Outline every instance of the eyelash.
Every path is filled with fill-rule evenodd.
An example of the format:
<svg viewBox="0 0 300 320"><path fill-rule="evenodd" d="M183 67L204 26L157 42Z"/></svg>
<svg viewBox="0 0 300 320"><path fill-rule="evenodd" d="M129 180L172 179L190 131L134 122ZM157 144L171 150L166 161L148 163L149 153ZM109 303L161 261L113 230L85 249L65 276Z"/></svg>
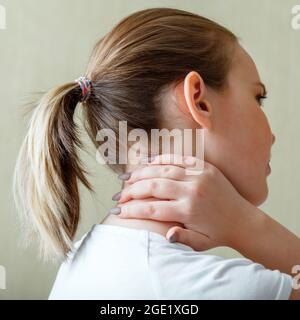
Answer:
<svg viewBox="0 0 300 320"><path fill-rule="evenodd" d="M262 103L261 99L265 99L268 97L265 95L258 95L256 98L256 99L261 107L263 107L263 103Z"/></svg>

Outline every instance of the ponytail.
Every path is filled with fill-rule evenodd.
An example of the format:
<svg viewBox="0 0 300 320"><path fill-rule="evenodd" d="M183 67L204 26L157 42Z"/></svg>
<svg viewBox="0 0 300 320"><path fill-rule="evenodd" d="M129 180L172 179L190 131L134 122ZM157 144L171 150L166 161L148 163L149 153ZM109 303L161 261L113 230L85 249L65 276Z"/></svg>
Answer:
<svg viewBox="0 0 300 320"><path fill-rule="evenodd" d="M86 78L80 78L79 83L70 83L54 89L43 97L34 112L17 163L15 174L15 191L18 207L29 224L25 225L25 231L30 230L39 236L42 252L65 256L72 247L72 241L78 225L80 205L78 187L78 180L91 190L77 155L76 150L80 145L73 117L76 106L81 97L88 100L84 102L84 126L97 149L103 142L96 139L99 129L108 129L118 138L113 142L107 141L119 156L120 136L119 125L120 121L126 121L128 130L142 129L149 133L151 129L159 129L167 119L162 119L165 93L177 82L183 80L190 71L194 70L202 76L207 86L216 92L222 92L228 85L228 74L231 69L234 54L238 39L231 31L209 19L186 11L170 8L151 8L135 12L121 20L115 27L96 43L86 69L86 73L93 82L93 87ZM108 167L116 173L124 173L125 166L117 155L116 164L108 163Z"/></svg>
<svg viewBox="0 0 300 320"><path fill-rule="evenodd" d="M78 84L70 83L53 89L42 97L30 120L28 131L22 146L17 160L14 177L14 193L18 211L22 214L25 230L28 236L34 236L39 238L41 252L46 259L54 256L64 258L72 248L72 242L78 226L80 210L80 200L78 186L79 179L89 190L93 190L86 178L76 150L81 146L74 118L74 114L79 95Z"/></svg>

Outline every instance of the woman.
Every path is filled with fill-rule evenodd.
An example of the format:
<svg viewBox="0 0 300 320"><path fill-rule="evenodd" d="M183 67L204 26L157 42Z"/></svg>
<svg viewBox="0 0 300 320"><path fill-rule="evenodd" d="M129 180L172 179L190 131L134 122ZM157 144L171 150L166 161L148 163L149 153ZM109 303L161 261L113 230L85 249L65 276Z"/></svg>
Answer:
<svg viewBox="0 0 300 320"><path fill-rule="evenodd" d="M188 216L203 215L198 211L199 183L217 169L206 163L203 177L186 175L187 162L178 166L170 165L166 170L172 179L163 178L154 169L162 166L122 165L117 155L117 164L108 164L125 182L124 191L114 196L122 208L114 208L102 224L97 224L73 246L72 242L79 222L80 200L77 182L81 181L87 188L92 189L86 178L75 149L80 143L73 117L78 102L82 102L86 128L96 147L99 148L98 129L108 129L120 139L118 129L120 121L126 121L130 130L140 128L149 133L155 128L205 130L205 160L217 167L231 181L232 185L224 178L225 189L231 200L236 188L241 196L235 196L235 201L229 203L229 208L258 206L267 198L267 178L271 147L274 138L260 104L266 93L253 61L239 44L236 36L227 29L208 19L185 11L165 8L141 10L125 18L97 43L91 56L85 77L54 89L44 96L35 110L17 164L15 178L17 201L28 223L26 228L39 237L42 251L45 255L67 258L61 265L49 299L287 299L295 296L292 286L292 278L283 270L272 270L246 259L227 259L201 253L182 243L170 243L165 237L167 231L183 226L201 237L204 248L222 244L229 245L237 235L227 236L226 230L213 234L220 217L211 214L212 220L200 227L194 218L186 223L178 218L183 209ZM232 230L243 216L233 217L229 214L223 217ZM222 201L222 193L211 184L208 193L214 195L214 201ZM128 175L123 172L138 169L127 182ZM213 204L209 201L200 204L209 210Z"/></svg>

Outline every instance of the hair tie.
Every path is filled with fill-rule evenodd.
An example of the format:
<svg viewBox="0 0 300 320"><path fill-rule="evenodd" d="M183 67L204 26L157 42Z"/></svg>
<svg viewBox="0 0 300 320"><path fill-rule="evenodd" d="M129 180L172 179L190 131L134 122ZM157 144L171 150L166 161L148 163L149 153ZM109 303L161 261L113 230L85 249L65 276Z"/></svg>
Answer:
<svg viewBox="0 0 300 320"><path fill-rule="evenodd" d="M84 102L88 99L91 94L92 88L92 81L85 76L82 76L75 80L75 82L77 82L79 84L82 92L82 94L80 102Z"/></svg>

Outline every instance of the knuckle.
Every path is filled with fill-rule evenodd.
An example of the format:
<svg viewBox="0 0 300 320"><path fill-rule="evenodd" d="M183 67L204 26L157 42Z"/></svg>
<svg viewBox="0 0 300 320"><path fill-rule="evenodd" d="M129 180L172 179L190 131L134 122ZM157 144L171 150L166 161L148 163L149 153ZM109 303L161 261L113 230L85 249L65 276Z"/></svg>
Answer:
<svg viewBox="0 0 300 320"><path fill-rule="evenodd" d="M157 182L152 180L153 181L149 181L148 184L148 188L150 192L152 192L157 189L158 185L157 186Z"/></svg>
<svg viewBox="0 0 300 320"><path fill-rule="evenodd" d="M193 181L189 184L188 191L191 196L194 196L198 194L199 193L200 185L198 181Z"/></svg>
<svg viewBox="0 0 300 320"><path fill-rule="evenodd" d="M173 168L171 167L173 166L166 165L168 166L164 166L162 170L162 176L166 178L169 178L174 176L175 172Z"/></svg>
<svg viewBox="0 0 300 320"><path fill-rule="evenodd" d="M166 165L166 166L163 167L162 170L164 176L167 176L169 174L171 167Z"/></svg>
<svg viewBox="0 0 300 320"><path fill-rule="evenodd" d="M152 204L148 204L147 209L147 213L152 216L154 216L156 213L156 209L154 205Z"/></svg>
<svg viewBox="0 0 300 320"><path fill-rule="evenodd" d="M207 171L211 178L212 177L216 177L218 173L218 169L216 167L212 166L210 166L210 167Z"/></svg>
<svg viewBox="0 0 300 320"><path fill-rule="evenodd" d="M188 222L192 218L195 211L194 209L193 202L189 200L191 199L186 199L184 204L185 210L185 220Z"/></svg>

